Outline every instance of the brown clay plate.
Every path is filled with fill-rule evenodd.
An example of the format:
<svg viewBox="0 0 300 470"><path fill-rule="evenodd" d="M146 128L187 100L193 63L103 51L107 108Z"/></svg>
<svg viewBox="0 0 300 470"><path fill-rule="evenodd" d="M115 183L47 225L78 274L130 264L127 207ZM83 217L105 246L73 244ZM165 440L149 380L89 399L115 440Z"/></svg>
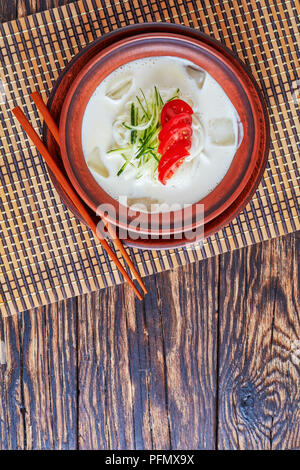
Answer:
<svg viewBox="0 0 300 470"><path fill-rule="evenodd" d="M181 224L187 230L193 230L196 226L198 203L203 204L205 212L204 223L208 222L223 212L236 198L242 191L265 148L266 141L264 129L259 125L264 114L255 89L242 68L209 45L198 40L181 35L166 33L146 33L124 39L106 48L94 57L75 78L63 104L60 122L60 133L62 158L70 180L80 196L95 212L100 204L109 204L114 207L117 217L106 217L112 223L126 229L128 225L133 226L134 219L138 216L139 224L138 230L142 233L171 234L182 231ZM107 194L96 181L87 166L82 148L82 123L87 104L99 84L114 70L130 61L152 56L174 56L186 59L207 71L222 87L237 111L242 125L243 135L241 143L225 176L215 189L204 198L193 205L191 213L183 210L170 213L171 224L167 231L163 227L163 215L140 213L120 206L119 202ZM121 219L119 215L120 212L127 215Z"/></svg>
<svg viewBox="0 0 300 470"><path fill-rule="evenodd" d="M250 98L256 100L262 112L257 122L258 128L263 138L260 152L253 170L240 193L229 206L216 217L205 223L204 231L205 237L214 233L234 218L245 206L250 199L258 185L266 164L269 145L269 123L265 107L256 84L244 65L226 48L212 38L198 31L178 25L163 23L150 23L141 25L135 25L110 33L95 41L77 55L60 76L51 94L48 104L50 110L55 118L59 120L62 107L71 84L85 65L102 50L115 42L134 35L149 33L174 33L198 40L215 49L230 61L232 61L242 70L244 79L255 94ZM125 241L128 245L141 248L158 249L176 248L195 241L196 240L179 239L172 236L167 239L160 238L154 239L131 239L129 233L129 238ZM44 126L44 139L50 150L59 160L60 154L48 130ZM78 216L71 202L66 196L62 189L51 175L55 185L67 206Z"/></svg>

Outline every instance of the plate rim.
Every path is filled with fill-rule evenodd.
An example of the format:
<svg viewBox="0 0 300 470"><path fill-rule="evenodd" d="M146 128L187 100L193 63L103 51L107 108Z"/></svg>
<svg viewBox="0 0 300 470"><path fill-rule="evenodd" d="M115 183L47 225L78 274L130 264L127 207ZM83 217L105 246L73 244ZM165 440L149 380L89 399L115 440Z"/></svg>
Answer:
<svg viewBox="0 0 300 470"><path fill-rule="evenodd" d="M107 33L101 36L80 50L64 68L55 82L48 100L48 106L51 112L55 110L55 101L56 95L63 81L67 76L72 68L75 68L80 58L88 55L94 49L98 47L100 48L102 43L112 41L115 36L127 37L131 34L144 33L146 29L150 32L173 32L198 38L205 40L235 59L243 67L256 90L261 102L264 113L266 128L266 149L258 171L254 177L254 181L248 182L242 192L234 203L225 211L220 215L204 226L204 238L211 236L233 220L243 210L254 194L260 182L268 160L270 140L270 125L269 118L265 101L257 83L247 65L228 48L214 38L196 29L177 24L164 22L158 23L147 23L130 25ZM140 240L134 240L127 238L124 242L131 247L143 249L163 250L181 248L197 241L193 240L176 240L172 239L166 240L156 239ZM53 183L60 196L67 207L75 216L82 221L69 200L51 172L49 172ZM45 124L43 125L43 139L46 144L50 144L52 148L59 152ZM95 216L91 210L91 215Z"/></svg>
<svg viewBox="0 0 300 470"><path fill-rule="evenodd" d="M186 36L172 33L157 32L136 35L117 41L96 54L83 68L73 81L63 103L60 119L61 154L66 171L77 192L90 208L96 212L99 205L108 203L114 206L116 216L108 214L107 221L125 230L138 214L140 226L137 232L153 234L171 234L182 231L176 227L176 221L185 220L183 228L192 230L203 223L196 220L198 203L204 205L204 224L215 218L226 210L235 201L246 185L264 153L266 142L263 108L256 91L242 67L234 59L229 60L224 54L205 43ZM152 55L160 55L161 51L157 52L158 46L165 51L163 55L175 55L172 50L176 47L176 56L189 58L208 70L219 83L223 76L225 92L232 93L233 103L242 122L244 136L225 175L215 188L200 200L191 205L192 217L186 220L183 209L170 213L171 227L166 231L160 223L161 214L156 215L157 227L153 229L153 215L140 212L131 215L129 208L122 206L122 212L127 214L126 222L118 219L119 205L117 201L108 194L95 179L88 168L82 148L82 123L86 107L101 78L101 81L117 67L130 60L133 50L136 58ZM148 227L151 218L151 229ZM230 76L236 76L233 81ZM218 73L222 74L220 79Z"/></svg>

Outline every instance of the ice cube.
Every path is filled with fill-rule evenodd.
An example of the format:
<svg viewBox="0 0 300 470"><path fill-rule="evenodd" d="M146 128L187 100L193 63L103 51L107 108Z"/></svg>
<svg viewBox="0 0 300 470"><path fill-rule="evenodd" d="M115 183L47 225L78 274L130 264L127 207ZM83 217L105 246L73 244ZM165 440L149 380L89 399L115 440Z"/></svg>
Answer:
<svg viewBox="0 0 300 470"><path fill-rule="evenodd" d="M209 133L211 140L215 145L224 146L229 146L235 144L235 137L232 120L228 118L217 118L209 121Z"/></svg>
<svg viewBox="0 0 300 470"><path fill-rule="evenodd" d="M132 77L126 77L109 85L108 86L106 92L106 96L113 100L119 100L123 98L128 92L131 88L132 87L133 79Z"/></svg>
<svg viewBox="0 0 300 470"><path fill-rule="evenodd" d="M109 177L109 172L103 162L101 158L100 152L98 147L95 147L88 157L87 162L88 167L97 173L101 176L105 178Z"/></svg>
<svg viewBox="0 0 300 470"><path fill-rule="evenodd" d="M192 66L188 65L186 68L186 70L189 76L194 80L200 90L203 86L204 85L205 77L206 76L205 71L201 69L196 67L197 66Z"/></svg>
<svg viewBox="0 0 300 470"><path fill-rule="evenodd" d="M152 199L148 197L143 197L145 198L140 197L142 198L128 198L128 206L133 210L137 211L154 212L157 210L157 206L159 205L159 201L156 199Z"/></svg>

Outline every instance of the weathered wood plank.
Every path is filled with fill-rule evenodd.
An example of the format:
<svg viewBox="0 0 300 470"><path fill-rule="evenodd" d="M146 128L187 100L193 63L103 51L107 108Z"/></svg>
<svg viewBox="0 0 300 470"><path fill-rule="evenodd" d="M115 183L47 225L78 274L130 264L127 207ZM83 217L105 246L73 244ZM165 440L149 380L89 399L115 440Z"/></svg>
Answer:
<svg viewBox="0 0 300 470"><path fill-rule="evenodd" d="M300 242L300 233L276 240L273 249L273 258L278 262L277 275L277 281L274 302L274 317L272 333L272 346L268 368L268 374L274 384L274 394L272 414L272 422L270 438L272 449L300 449L300 329L300 281L299 264Z"/></svg>
<svg viewBox="0 0 300 470"><path fill-rule="evenodd" d="M11 3L16 5L17 9L17 16L20 17L31 14L48 9L52 8L69 3L74 2L74 0L9 0ZM8 0L3 0L6 1Z"/></svg>
<svg viewBox="0 0 300 470"><path fill-rule="evenodd" d="M126 316L126 320L129 350L130 377L135 391L134 409L133 407L135 443L136 449L169 449L171 444L170 439L167 393L166 374L164 360L164 348L162 334L161 316L158 307L155 277L147 279L147 286L149 293L146 297L144 303L136 302L127 286L125 290L125 301L127 308L123 312Z"/></svg>
<svg viewBox="0 0 300 470"><path fill-rule="evenodd" d="M216 262L209 262L192 265L179 270L157 275L146 280L150 294L146 298L144 304L136 301L129 289L125 286L87 295L79 299L79 390L80 394L79 409L79 448L118 449L164 449L215 448L215 408L217 313L217 276Z"/></svg>
<svg viewBox="0 0 300 470"><path fill-rule="evenodd" d="M4 0L0 1L0 23L15 19L17 14L17 0L11 0L7 1Z"/></svg>
<svg viewBox="0 0 300 470"><path fill-rule="evenodd" d="M75 449L77 445L77 299L70 299L51 306L41 308L24 313L20 319L21 341L23 364L22 374L25 415L26 449Z"/></svg>
<svg viewBox="0 0 300 470"><path fill-rule="evenodd" d="M217 316L218 302L218 257L201 263L193 264L166 274L156 276L157 282L157 291L160 314L162 318L162 333L164 345L168 396L168 406L170 422L171 448L176 449L215 449L216 403Z"/></svg>
<svg viewBox="0 0 300 470"><path fill-rule="evenodd" d="M79 343L78 347L79 415L79 449L131 449L135 447L134 437L133 408L134 392L130 379L130 371L126 322L121 288L114 288L78 298L79 305L78 312L78 327Z"/></svg>
<svg viewBox="0 0 300 470"><path fill-rule="evenodd" d="M0 449L72 449L77 448L77 299L73 299L50 306L29 311L11 318L0 319Z"/></svg>
<svg viewBox="0 0 300 470"><path fill-rule="evenodd" d="M297 271L298 248L296 244L296 234L228 254L221 258L220 297L220 320L219 377L219 403L218 444L219 448L250 449L285 449L300 448L299 371L300 362L296 359L297 349L299 354L300 323L299 318L299 275Z"/></svg>
<svg viewBox="0 0 300 470"><path fill-rule="evenodd" d="M23 398L22 381L22 351L20 343L19 324L19 319L17 315L15 317L2 319L0 315L0 450L19 449L23 449L25 444L24 402Z"/></svg>

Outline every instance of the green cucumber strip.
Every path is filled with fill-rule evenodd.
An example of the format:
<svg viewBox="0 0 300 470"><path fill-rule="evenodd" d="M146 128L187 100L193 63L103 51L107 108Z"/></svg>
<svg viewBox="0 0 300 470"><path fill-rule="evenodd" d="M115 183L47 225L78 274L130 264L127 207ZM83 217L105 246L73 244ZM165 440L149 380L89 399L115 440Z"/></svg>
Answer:
<svg viewBox="0 0 300 470"><path fill-rule="evenodd" d="M138 96L136 96L136 98L141 108L144 113L144 114L149 120L149 116L142 103Z"/></svg>
<svg viewBox="0 0 300 470"><path fill-rule="evenodd" d="M131 126L135 126L135 106L133 102L132 101L131 108ZM131 144L134 144L134 134L135 134L133 130L131 130Z"/></svg>
<svg viewBox="0 0 300 470"><path fill-rule="evenodd" d="M122 125L130 131L129 146L118 149L112 149L107 153L120 152L125 161L117 174L118 176L122 174L129 162L129 164L139 169L137 177L143 176L139 174L149 168L153 175L157 169L160 160L157 151L159 144L158 136L161 129L160 116L164 102L156 85L152 93L151 98L148 102L142 89L139 90L139 95L136 95L135 102L130 103L129 113L130 115L129 122L123 122ZM169 101L178 97L179 89L176 92ZM153 164L155 159L156 165Z"/></svg>
<svg viewBox="0 0 300 470"><path fill-rule="evenodd" d="M117 174L117 176L120 176L122 174L126 167L129 162L127 159L126 161L123 165L119 170Z"/></svg>
<svg viewBox="0 0 300 470"><path fill-rule="evenodd" d="M160 160L158 158L152 150L149 150L149 152L155 159L159 164L159 162Z"/></svg>

